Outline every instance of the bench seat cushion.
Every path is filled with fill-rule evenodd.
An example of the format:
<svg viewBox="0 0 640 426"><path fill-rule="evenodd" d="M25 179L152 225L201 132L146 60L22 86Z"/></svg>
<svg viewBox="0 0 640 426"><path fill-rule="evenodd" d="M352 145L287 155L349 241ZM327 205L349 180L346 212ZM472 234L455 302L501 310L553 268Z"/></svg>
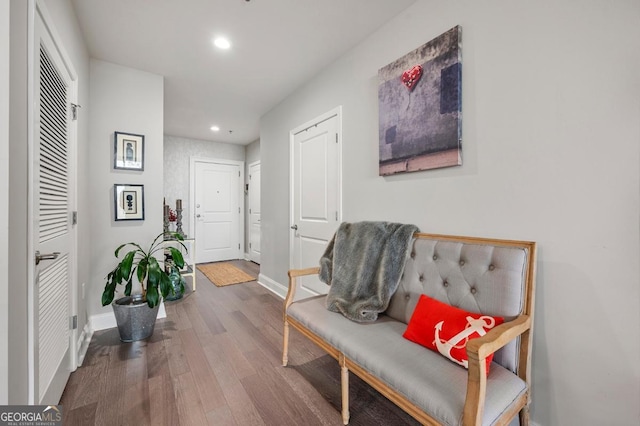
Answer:
<svg viewBox="0 0 640 426"><path fill-rule="evenodd" d="M402 337L407 325L382 314L374 323L356 323L347 319L340 314L327 311L324 302L326 296L318 296L294 303L288 309L289 316L296 320L371 374L385 382L388 386L404 396L440 423L447 425L457 425L461 424L467 384L467 370L457 365L436 353L407 340ZM483 424L490 425L521 395L526 391L526 384L517 375L493 362L487 381L487 393Z"/></svg>

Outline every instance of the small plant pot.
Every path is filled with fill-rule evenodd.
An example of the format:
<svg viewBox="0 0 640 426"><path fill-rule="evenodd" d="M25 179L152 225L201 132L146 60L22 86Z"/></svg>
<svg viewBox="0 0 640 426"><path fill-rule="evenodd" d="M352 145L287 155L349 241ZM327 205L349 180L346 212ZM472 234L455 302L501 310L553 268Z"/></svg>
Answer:
<svg viewBox="0 0 640 426"><path fill-rule="evenodd" d="M127 296L116 300L111 304L115 315L121 342L131 342L145 339L149 337L153 334L155 324L159 308L159 304L150 309L146 302L142 299L142 295L136 295L132 296Z"/></svg>

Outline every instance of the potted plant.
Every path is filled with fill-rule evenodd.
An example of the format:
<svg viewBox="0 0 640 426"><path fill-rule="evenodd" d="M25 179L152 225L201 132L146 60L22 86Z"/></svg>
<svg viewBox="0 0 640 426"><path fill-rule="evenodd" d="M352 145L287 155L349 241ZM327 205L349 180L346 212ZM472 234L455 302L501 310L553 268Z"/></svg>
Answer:
<svg viewBox="0 0 640 426"><path fill-rule="evenodd" d="M164 245L165 240L177 241L187 252L186 246L182 242L184 238L176 232L163 232L156 237L146 251L139 244L131 242L120 245L115 251L115 257L118 258L122 249L127 246L131 246L132 250L128 251L114 269L108 274L106 284L102 296L102 306L112 304L121 340L125 342L129 342L147 338L153 333L161 296L164 298L175 292L168 273L162 268L154 255L160 251L168 250L176 266L180 268L184 268L184 260L181 252L178 248ZM125 284L124 292L125 296L114 301L116 286ZM138 279L142 293L131 295L134 276ZM181 281L181 291L184 291L184 285Z"/></svg>

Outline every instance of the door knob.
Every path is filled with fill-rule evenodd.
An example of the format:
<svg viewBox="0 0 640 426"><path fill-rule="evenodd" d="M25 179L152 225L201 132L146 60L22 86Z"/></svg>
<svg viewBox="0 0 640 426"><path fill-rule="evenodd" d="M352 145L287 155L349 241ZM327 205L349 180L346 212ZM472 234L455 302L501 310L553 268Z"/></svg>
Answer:
<svg viewBox="0 0 640 426"><path fill-rule="evenodd" d="M199 218L202 216L199 214L197 214L196 217Z"/></svg>
<svg viewBox="0 0 640 426"><path fill-rule="evenodd" d="M291 229L296 230L298 230L298 228L297 224L295 224L291 226Z"/></svg>
<svg viewBox="0 0 640 426"><path fill-rule="evenodd" d="M57 259L60 253L61 252L55 252L47 254L43 254L41 255L39 251L36 251L35 256L35 261L37 266L39 264L41 260L53 260Z"/></svg>

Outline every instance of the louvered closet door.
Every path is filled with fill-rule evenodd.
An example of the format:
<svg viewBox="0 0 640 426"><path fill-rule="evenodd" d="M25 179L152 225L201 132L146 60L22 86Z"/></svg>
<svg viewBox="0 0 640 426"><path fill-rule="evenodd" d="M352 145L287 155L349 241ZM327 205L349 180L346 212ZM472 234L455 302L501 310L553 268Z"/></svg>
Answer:
<svg viewBox="0 0 640 426"><path fill-rule="evenodd" d="M70 374L70 298L71 260L70 255L71 233L70 210L70 102L69 98L70 78L56 49L38 14L36 18L35 87L36 107L34 113L35 122L33 182L34 248L42 255L57 254L55 259L42 260L35 266L34 309L34 400L40 404L57 404Z"/></svg>

